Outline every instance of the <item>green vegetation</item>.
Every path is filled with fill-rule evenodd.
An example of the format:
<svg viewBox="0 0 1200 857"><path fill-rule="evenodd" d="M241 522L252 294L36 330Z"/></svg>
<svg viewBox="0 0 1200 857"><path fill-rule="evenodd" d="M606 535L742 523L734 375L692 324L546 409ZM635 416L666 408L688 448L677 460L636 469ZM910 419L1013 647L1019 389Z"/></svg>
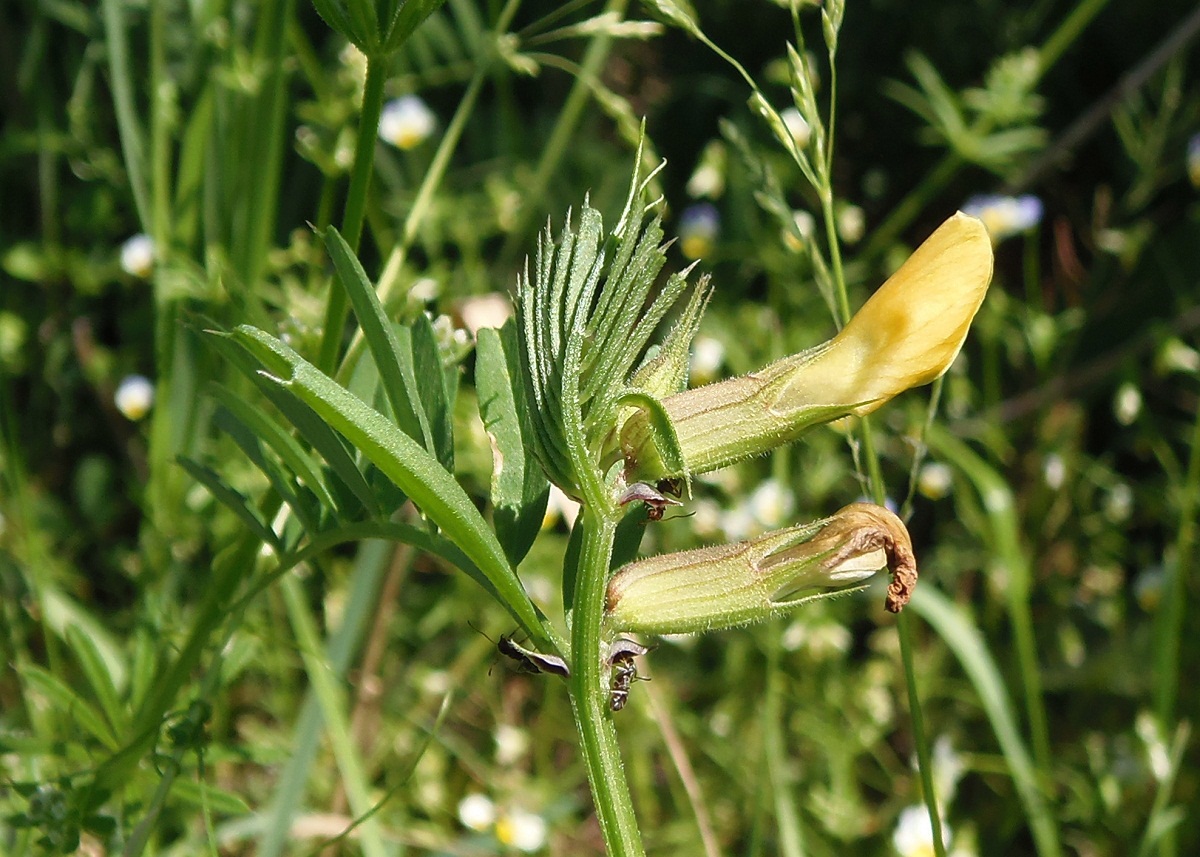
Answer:
<svg viewBox="0 0 1200 857"><path fill-rule="evenodd" d="M1200 14L1190 2L967 3L545 3L400 0L157 2L18 0L0 14L0 726L0 853L490 855L1186 855L1200 851L1200 756L1194 734L1200 515L1200 86ZM850 316L959 207L983 220L994 244L995 274L957 360L935 383L966 327L956 319L931 364L872 333L901 310ZM832 339L875 343L862 388L821 350L764 374L795 414L742 445L713 404L687 410L677 391L747 374ZM861 555L905 556L909 533L922 579L902 613L886 612L883 575L860 591L812 599L811 589L862 585ZM774 568L768 601L712 609L683 576L717 560L731 582ZM855 515L893 520L863 500L892 507L906 525L852 554L837 553ZM710 632L609 646L620 629L668 630L672 621ZM838 382L803 386L810 363Z"/></svg>

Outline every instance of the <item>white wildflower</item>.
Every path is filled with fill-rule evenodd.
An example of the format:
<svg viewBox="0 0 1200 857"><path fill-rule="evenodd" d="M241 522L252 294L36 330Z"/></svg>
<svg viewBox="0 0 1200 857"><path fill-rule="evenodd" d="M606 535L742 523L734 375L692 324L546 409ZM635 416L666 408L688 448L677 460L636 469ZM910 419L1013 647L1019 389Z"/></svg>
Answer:
<svg viewBox="0 0 1200 857"><path fill-rule="evenodd" d="M151 381L142 375L131 375L125 377L120 383L114 396L114 403L119 412L131 421L140 421L149 413L154 401L154 387Z"/></svg>
<svg viewBox="0 0 1200 857"><path fill-rule="evenodd" d="M492 800L483 794L473 793L464 797L459 803L457 809L458 817L463 826L469 829L482 832L488 829L496 822L496 809Z"/></svg>
<svg viewBox="0 0 1200 857"><path fill-rule="evenodd" d="M120 252L120 267L128 274L144 279L151 276L156 258L156 249L154 240L148 235L139 233L126 240L122 245Z"/></svg>
<svg viewBox="0 0 1200 857"><path fill-rule="evenodd" d="M548 829L545 819L539 815L516 807L499 819L496 825L496 835L501 843L527 853L537 852L546 846Z"/></svg>
<svg viewBox="0 0 1200 857"><path fill-rule="evenodd" d="M416 147L433 133L436 125L436 117L422 99L415 95L408 95L389 101L382 109L379 125L379 136L385 141L403 150L408 150Z"/></svg>

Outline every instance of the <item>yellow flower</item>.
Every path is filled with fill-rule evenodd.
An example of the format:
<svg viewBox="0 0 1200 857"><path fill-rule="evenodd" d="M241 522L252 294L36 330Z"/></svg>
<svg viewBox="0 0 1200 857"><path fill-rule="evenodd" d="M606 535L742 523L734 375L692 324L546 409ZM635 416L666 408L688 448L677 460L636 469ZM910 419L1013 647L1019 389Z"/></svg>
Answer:
<svg viewBox="0 0 1200 857"><path fill-rule="evenodd" d="M957 355L991 280L993 256L989 236L979 219L959 213L945 221L875 293L837 336L821 345L779 361L750 374L667 397L661 403L673 426L687 472L702 473L769 450L796 438L808 428L849 415L867 415L904 390L929 383L945 372ZM620 434L628 481L647 481L679 474L665 464L652 416L642 409L625 421Z"/></svg>

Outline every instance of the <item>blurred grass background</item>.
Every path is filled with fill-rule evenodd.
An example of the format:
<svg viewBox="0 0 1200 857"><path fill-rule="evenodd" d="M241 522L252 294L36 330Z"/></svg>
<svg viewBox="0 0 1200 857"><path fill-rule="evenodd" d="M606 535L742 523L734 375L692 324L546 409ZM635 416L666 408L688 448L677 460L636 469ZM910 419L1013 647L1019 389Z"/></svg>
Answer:
<svg viewBox="0 0 1200 857"><path fill-rule="evenodd" d="M138 710L193 627L221 557L243 525L174 462L179 453L209 464L249 497L267 483L219 427L207 386L236 376L200 339L195 318L281 330L303 354L317 352L328 267L308 224L339 223L355 143L362 64L305 2L12 2L0 12L0 852L68 851L80 836L87 853L595 854L601 850L565 695L555 679L512 674L480 633L506 634L505 617L475 584L426 557L374 543L339 550L252 601L217 632L132 778L111 796L87 792L91 773L132 737ZM1198 706L1195 533L1200 479L1200 95L1195 4L1044 0L1027 4L850 0L837 56L836 191L848 274L859 302L939 222L977 193L1035 194L1043 216L997 244L996 279L963 355L943 384L938 424L924 436L928 393L903 396L876 419L888 489L909 518L930 599L915 604L919 682L953 854L1187 855L1200 851L1198 753L1189 728ZM748 107L746 83L700 41L668 26L622 28L619 20L656 21L653 8L623 4L448 1L390 62L387 97L417 96L434 121L423 133L379 141L361 254L368 274L389 282L390 308L401 321L430 312L448 365L463 364L454 426L459 479L484 504L492 462L474 400L468 324L508 289L547 216L557 224L585 195L612 220L621 210L641 117L661 173L676 269L698 258L717 286L697 347L694 382L740 373L825 339L832 330L809 224L820 209L768 128ZM824 602L767 626L660 643L618 724L640 820L651 854L931 854L909 809L921 801L895 627L872 595ZM847 437L824 429L794 447L706 478L686 511L646 530L644 553L719 541L825 515L861 495ZM786 108L788 12L777 4L709 1L694 6L703 31L751 72L777 107ZM535 600L554 617L567 525L553 516L520 572ZM304 706L325 670L344 720L323 726ZM145 419L116 393L135 374L151 379L156 401ZM829 81L815 12L802 15L823 104ZM151 267L122 266L122 244L142 232L154 241ZM280 774L306 736L316 736L312 766L298 776ZM344 839L319 849L353 822L358 792L379 809ZM349 584L367 568L376 584L364 603Z"/></svg>

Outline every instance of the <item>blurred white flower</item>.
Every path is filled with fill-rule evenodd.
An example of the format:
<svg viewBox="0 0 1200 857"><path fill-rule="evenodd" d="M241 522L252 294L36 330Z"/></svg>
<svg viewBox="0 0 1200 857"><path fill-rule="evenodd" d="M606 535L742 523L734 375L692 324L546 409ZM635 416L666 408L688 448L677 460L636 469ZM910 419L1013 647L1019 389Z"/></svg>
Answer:
<svg viewBox="0 0 1200 857"><path fill-rule="evenodd" d="M732 541L741 541L760 531L758 525L746 504L740 503L733 508L725 510L721 516L720 523L721 529L724 533L727 540Z"/></svg>
<svg viewBox="0 0 1200 857"><path fill-rule="evenodd" d="M130 375L122 379L114 395L114 403L119 412L131 421L140 421L149 413L154 401L154 387L151 381L142 375Z"/></svg>
<svg viewBox="0 0 1200 857"><path fill-rule="evenodd" d="M700 164L688 180L686 188L689 195L694 198L715 197L719 195L724 185L724 180L715 166Z"/></svg>
<svg viewBox="0 0 1200 857"><path fill-rule="evenodd" d="M1160 348L1155 360L1156 368L1161 373L1174 372L1181 372L1189 374L1200 373L1200 352L1184 343L1180 339L1172 337Z"/></svg>
<svg viewBox="0 0 1200 857"><path fill-rule="evenodd" d="M1174 767L1171 762L1171 752L1160 728L1158 718L1148 711L1140 711L1135 720L1135 731L1146 747L1147 757L1152 775L1160 784L1169 781Z"/></svg>
<svg viewBox="0 0 1200 857"><path fill-rule="evenodd" d="M795 227L795 232L788 230L783 230L783 238L785 245L794 252L801 252L812 239L815 232L816 224L814 217L810 212L803 210L794 210L792 219Z"/></svg>
<svg viewBox="0 0 1200 857"><path fill-rule="evenodd" d="M962 211L982 220L994 243L998 242L1008 237L1030 229L1040 223L1043 215L1043 205L1038 197L1029 194L1017 197L990 194L971 196L962 207Z"/></svg>
<svg viewBox="0 0 1200 857"><path fill-rule="evenodd" d="M472 345L471 336L467 330L457 327L452 319L446 315L439 315L431 321L433 330L439 348L446 352L458 353L468 351Z"/></svg>
<svg viewBox="0 0 1200 857"><path fill-rule="evenodd" d="M496 815L496 809L492 800L483 794L473 793L464 797L459 803L457 809L459 821L469 829L482 832L488 829L495 823Z"/></svg>
<svg viewBox="0 0 1200 857"><path fill-rule="evenodd" d="M1105 514L1109 521L1115 524L1125 523L1132 513L1133 493L1130 485L1124 482L1120 482L1113 486L1107 495L1104 507Z"/></svg>
<svg viewBox="0 0 1200 857"><path fill-rule="evenodd" d="M857 243L863 236L865 232L865 214L860 207L853 205L846 205L838 212L836 226L838 234L845 243L850 244Z"/></svg>
<svg viewBox="0 0 1200 857"><path fill-rule="evenodd" d="M465 327L475 336L481 328L500 328L513 314L512 304L506 295L496 292L466 298L459 306L459 314Z"/></svg>
<svg viewBox="0 0 1200 857"><path fill-rule="evenodd" d="M543 520L542 529L547 529L554 526L560 519L564 521L568 528L572 528L580 510L580 504L566 495L560 488L551 484L546 511Z"/></svg>
<svg viewBox="0 0 1200 857"><path fill-rule="evenodd" d="M342 170L347 170L354 164L354 146L352 136L346 133L343 133L338 135L334 145L333 158L335 164Z"/></svg>
<svg viewBox="0 0 1200 857"><path fill-rule="evenodd" d="M120 267L128 274L144 279L151 275L156 257L156 250L154 240L148 235L139 233L126 240L122 245L120 252Z"/></svg>
<svg viewBox="0 0 1200 857"><path fill-rule="evenodd" d="M714 713L710 720L710 730L719 737L726 738L732 733L733 723L732 715L727 711L721 710Z"/></svg>
<svg viewBox="0 0 1200 857"><path fill-rule="evenodd" d="M793 492L777 480L768 478L755 488L750 497L748 503L751 514L765 529L774 529L782 527L789 522L795 506L795 498Z"/></svg>
<svg viewBox="0 0 1200 857"><path fill-rule="evenodd" d="M709 336L698 336L694 341L690 358L690 375L693 385L700 385L709 383L717 378L717 373L723 364L725 355L725 347L721 341Z"/></svg>
<svg viewBox="0 0 1200 857"><path fill-rule="evenodd" d="M496 825L496 836L501 843L530 854L540 850L546 846L548 830L546 822L540 815L516 808L501 816Z"/></svg>
<svg viewBox="0 0 1200 857"><path fill-rule="evenodd" d="M1066 465L1060 454L1050 453L1046 458L1043 465L1043 478L1048 488L1053 491L1059 490L1064 483L1066 474Z"/></svg>
<svg viewBox="0 0 1200 857"><path fill-rule="evenodd" d="M811 128L809 124L795 107L789 107L780 112L780 117L799 150L804 150L811 139Z"/></svg>
<svg viewBox="0 0 1200 857"><path fill-rule="evenodd" d="M686 191L693 198L717 198L721 196L725 187L726 152L723 144L717 139L708 143L702 153L698 164L687 182Z"/></svg>
<svg viewBox="0 0 1200 857"><path fill-rule="evenodd" d="M1118 389L1115 395L1113 405L1114 415L1118 423L1124 426L1129 426L1136 420L1142 409L1142 396L1139 389L1132 382L1124 382Z"/></svg>
<svg viewBox="0 0 1200 857"><path fill-rule="evenodd" d="M935 853L932 827L927 808L922 805L906 807L900 814L896 829L893 834L893 846L899 857L934 857ZM943 835L948 841L950 838L950 829L943 823L942 828Z"/></svg>
<svg viewBox="0 0 1200 857"><path fill-rule="evenodd" d="M421 98L415 95L408 95L386 102L381 113L379 125L379 136L385 141L403 150L408 150L416 147L433 133L436 123L436 117Z"/></svg>
<svg viewBox="0 0 1200 857"><path fill-rule="evenodd" d="M503 723L498 725L495 734L496 753L495 757L498 764L505 766L511 765L520 759L528 752L530 745L530 739L527 731L512 725Z"/></svg>
<svg viewBox="0 0 1200 857"><path fill-rule="evenodd" d="M925 497L932 500L942 499L949 494L953 486L953 470L947 465L940 462L932 462L922 466L918 474L917 489Z"/></svg>
<svg viewBox="0 0 1200 857"><path fill-rule="evenodd" d="M851 634L845 627L834 621L813 621L809 619L795 621L785 630L782 639L782 647L788 651L806 650L814 660L824 660L846 652L853 641Z"/></svg>
<svg viewBox="0 0 1200 857"><path fill-rule="evenodd" d="M361 83L365 81L367 66L367 57L354 43L347 43L339 53L339 60L346 69Z"/></svg>
<svg viewBox="0 0 1200 857"><path fill-rule="evenodd" d="M443 695L449 691L453 685L450 675L444 670L431 670L424 677L420 683L423 692L432 695Z"/></svg>
<svg viewBox="0 0 1200 857"><path fill-rule="evenodd" d="M807 625L802 621L793 621L784 631L780 640L782 648L786 651L796 651L803 645L807 635Z"/></svg>
<svg viewBox="0 0 1200 857"><path fill-rule="evenodd" d="M720 230L720 217L716 208L708 203L697 203L686 208L681 214L678 226L680 249L684 256L690 259L698 259L711 253Z"/></svg>
<svg viewBox="0 0 1200 857"><path fill-rule="evenodd" d="M436 299L441 291L441 284L435 279L431 277L422 277L413 282L408 291L408 296L411 300L423 303L428 303Z"/></svg>
<svg viewBox="0 0 1200 857"><path fill-rule="evenodd" d="M955 749L948 735L940 735L934 744L931 764L934 783L934 791L938 798L940 804L947 805L951 803L956 793L958 784L966 770L966 764L962 757Z"/></svg>
<svg viewBox="0 0 1200 857"><path fill-rule="evenodd" d="M709 498L700 498L693 503L691 509L692 513L691 524L694 531L700 537L714 537L720 534L721 530L722 508L717 502Z"/></svg>

